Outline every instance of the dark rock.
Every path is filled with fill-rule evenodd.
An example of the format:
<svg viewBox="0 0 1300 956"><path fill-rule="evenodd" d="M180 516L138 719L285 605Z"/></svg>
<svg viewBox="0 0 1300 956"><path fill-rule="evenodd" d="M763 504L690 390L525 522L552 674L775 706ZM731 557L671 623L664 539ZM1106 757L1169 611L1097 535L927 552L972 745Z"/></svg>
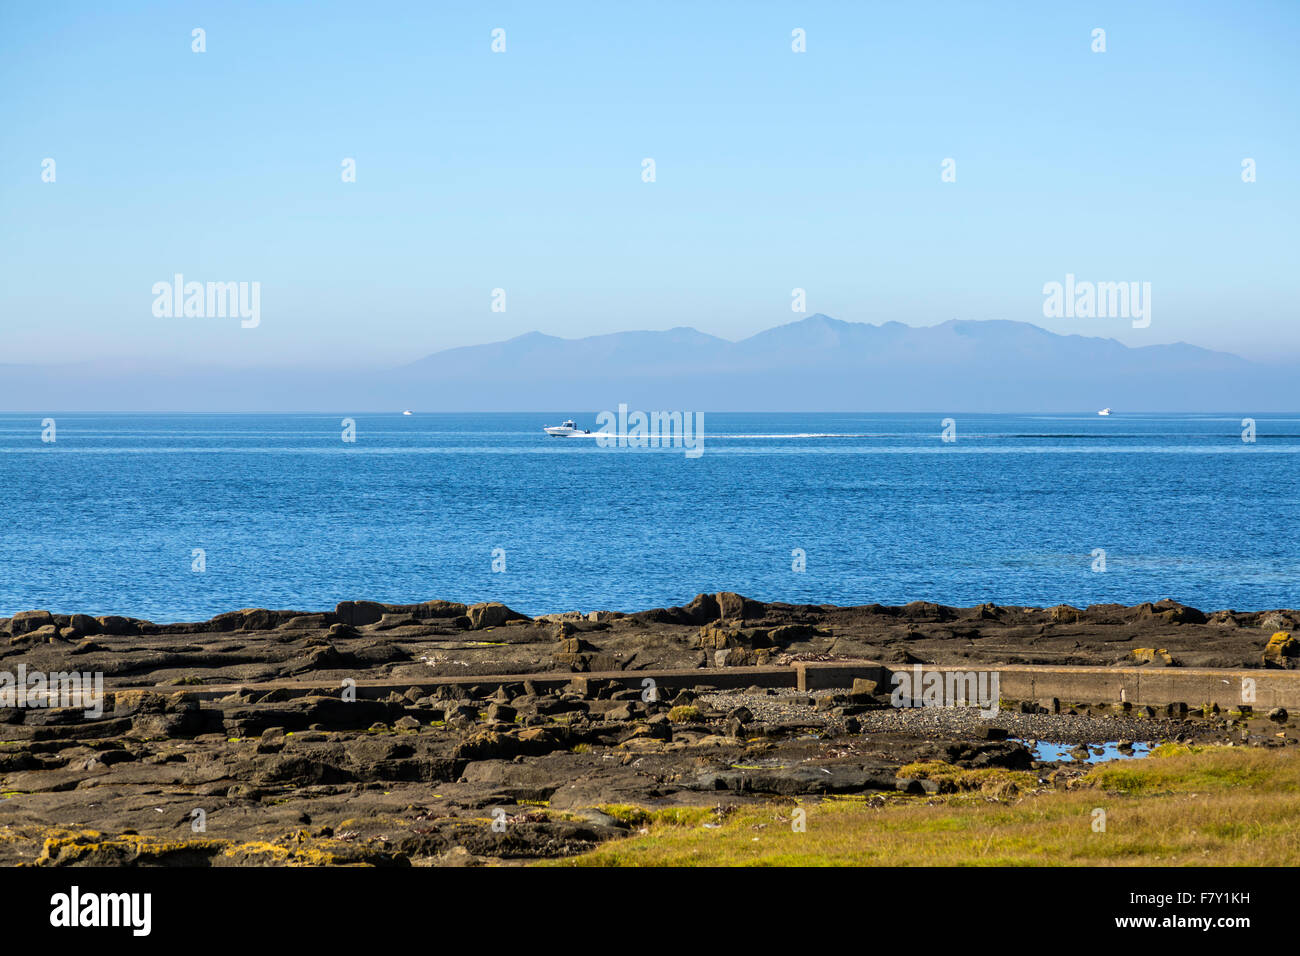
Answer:
<svg viewBox="0 0 1300 956"><path fill-rule="evenodd" d="M526 616L512 610L504 604L497 602L486 602L470 606L467 611L471 629L480 629L501 626L512 620L529 620Z"/></svg>
<svg viewBox="0 0 1300 956"><path fill-rule="evenodd" d="M338 604L335 612L341 623L354 627L361 627L376 623L381 620L386 610L384 605L368 601L345 601Z"/></svg>
<svg viewBox="0 0 1300 956"><path fill-rule="evenodd" d="M769 793L788 795L811 793L841 793L895 789L895 777L884 771L871 771L864 768L837 765L830 767L806 767L712 771L701 774L689 782L689 788L699 790L726 790L738 792Z"/></svg>
<svg viewBox="0 0 1300 956"><path fill-rule="evenodd" d="M854 678L852 682L851 695L856 698L863 697L873 697L882 690L888 689L881 687L881 682L873 678Z"/></svg>
<svg viewBox="0 0 1300 956"><path fill-rule="evenodd" d="M719 611L719 616L726 620L742 620L762 617L766 610L765 605L733 592L719 592L715 595Z"/></svg>
<svg viewBox="0 0 1300 956"><path fill-rule="evenodd" d="M687 623L702 625L719 619L721 615L716 595L701 593L682 609Z"/></svg>
<svg viewBox="0 0 1300 956"><path fill-rule="evenodd" d="M1300 642L1295 639L1290 632L1280 631L1274 633L1266 645L1262 655L1262 663L1264 667L1290 669L1300 665Z"/></svg>
<svg viewBox="0 0 1300 956"><path fill-rule="evenodd" d="M18 611L10 621L8 629L14 636L26 634L43 627L54 625L54 619L50 612L46 610Z"/></svg>

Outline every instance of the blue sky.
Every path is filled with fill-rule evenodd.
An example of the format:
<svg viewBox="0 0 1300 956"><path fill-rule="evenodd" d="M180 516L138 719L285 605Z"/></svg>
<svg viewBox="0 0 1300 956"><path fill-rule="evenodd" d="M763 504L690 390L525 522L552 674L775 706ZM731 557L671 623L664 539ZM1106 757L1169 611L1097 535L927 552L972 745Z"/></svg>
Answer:
<svg viewBox="0 0 1300 956"><path fill-rule="evenodd" d="M1262 359L1300 358L1296 297L1300 260L1300 125L1297 121L1300 3L932 3L106 4L91 3L0 5L0 363L108 359L242 365L382 365L536 329L563 336L686 325L733 339L791 320L791 289L806 288L808 311L869 322L1004 318L1141 345L1182 340ZM1140 331L1123 319L1044 319L1042 285L1070 274L1092 281L1150 281L1153 323ZM180 272L189 280L261 282L262 318L255 330L226 319L155 318L151 285ZM340 181L343 158L356 158L357 182ZM1257 161L1258 182L1240 181L1244 157ZM807 31L807 53L791 52L793 28ZM506 53L491 52L491 30L506 29ZM956 159L957 182L940 182L941 162ZM206 30L206 53L191 52L192 28ZM507 311L491 312L491 290L506 289ZM641 182L644 157L656 160L657 182ZM1106 53L1090 50L1095 27L1106 30ZM56 182L40 181L44 158L56 160Z"/></svg>

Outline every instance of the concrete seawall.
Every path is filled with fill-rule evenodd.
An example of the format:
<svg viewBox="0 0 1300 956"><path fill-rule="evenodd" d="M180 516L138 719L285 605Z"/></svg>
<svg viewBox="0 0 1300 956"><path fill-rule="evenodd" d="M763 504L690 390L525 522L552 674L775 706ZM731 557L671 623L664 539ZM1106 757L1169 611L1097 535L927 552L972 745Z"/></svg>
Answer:
<svg viewBox="0 0 1300 956"><path fill-rule="evenodd" d="M1246 703L1259 710L1277 707L1300 708L1300 671L1265 669L1209 669L1166 667L1162 668L1066 667L1020 665L995 667L919 665L921 673L983 672L999 674L1001 697L1014 700L1058 699L1063 703L1114 703L1123 700L1133 704L1158 706L1182 702L1194 707L1210 702L1228 710ZM800 675L796 686L803 690L850 686L854 678L874 679L891 688L890 675L897 671L914 671L912 667L863 661L850 663L811 663L794 665Z"/></svg>
<svg viewBox="0 0 1300 956"><path fill-rule="evenodd" d="M996 667L919 665L922 673L973 672L998 673L1001 698L1013 700L1059 699L1063 704L1128 702L1137 705L1161 706L1172 703L1184 703L1193 708L1209 702L1228 710L1247 703L1258 710L1280 707L1300 710L1300 671L1252 669L1069 667L1016 665ZM871 679L891 688L890 676L897 671L915 672L913 667L864 660L851 662L800 662L788 667L769 666L581 673L557 672L357 681L356 692L360 698L378 698L414 687L431 694L441 688L488 686L529 681L542 690L555 690L576 681L605 682L623 688L641 688L648 677L665 692L704 684L728 690L756 686L813 691L850 686L855 678ZM195 686L119 687L112 690L148 690L165 694L181 693L196 700L212 700L245 690L261 693L282 689L293 695L339 693L341 682L303 681L276 681L260 683Z"/></svg>

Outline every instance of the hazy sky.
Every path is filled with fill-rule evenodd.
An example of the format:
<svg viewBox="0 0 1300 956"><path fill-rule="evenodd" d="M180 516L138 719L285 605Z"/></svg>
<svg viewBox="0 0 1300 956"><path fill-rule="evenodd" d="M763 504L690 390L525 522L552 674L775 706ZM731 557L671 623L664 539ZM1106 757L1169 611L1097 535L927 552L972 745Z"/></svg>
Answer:
<svg viewBox="0 0 1300 956"><path fill-rule="evenodd" d="M537 329L564 336L686 325L734 339L792 319L791 289L806 288L808 311L864 322L1004 318L1139 344L1184 340L1257 358L1299 358L1300 204L1300 3L1273 3L923 3L516 3L107 4L103 2L0 4L0 362L48 362L117 357L174 363L378 365ZM1042 286L1070 273L1082 280L1151 282L1151 327L1138 330L1126 319L1044 319ZM261 324L252 330L229 318L155 318L153 285L178 273L188 280L261 282ZM491 312L492 289L506 289L506 312ZM1242 182L1242 159L1256 160L1257 182ZM791 51L793 29L806 30L806 53ZM356 182L342 182L343 159L356 159ZM944 159L956 160L956 182L940 181ZM505 29L505 53L491 52L493 29ZM642 182L642 159L655 160L656 182ZM205 30L206 53L192 52L194 28ZM1105 53L1092 52L1094 28L1105 29ZM54 159L55 182L42 182L43 160Z"/></svg>

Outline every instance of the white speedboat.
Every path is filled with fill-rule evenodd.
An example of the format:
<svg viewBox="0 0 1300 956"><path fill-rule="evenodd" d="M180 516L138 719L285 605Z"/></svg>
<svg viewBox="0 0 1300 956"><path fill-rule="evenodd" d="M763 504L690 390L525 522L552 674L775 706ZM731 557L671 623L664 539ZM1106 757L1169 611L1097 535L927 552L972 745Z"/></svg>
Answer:
<svg viewBox="0 0 1300 956"><path fill-rule="evenodd" d="M1100 416L1110 416L1112 409L1108 407L1101 410L1096 413Z"/></svg>
<svg viewBox="0 0 1300 956"><path fill-rule="evenodd" d="M404 410L402 413L403 416L410 416L413 414L412 411L408 410Z"/></svg>
<svg viewBox="0 0 1300 956"><path fill-rule="evenodd" d="M590 434L589 430L579 429L573 420L565 420L561 425L555 426L543 426L543 430L549 435L553 437L568 437L581 434Z"/></svg>

